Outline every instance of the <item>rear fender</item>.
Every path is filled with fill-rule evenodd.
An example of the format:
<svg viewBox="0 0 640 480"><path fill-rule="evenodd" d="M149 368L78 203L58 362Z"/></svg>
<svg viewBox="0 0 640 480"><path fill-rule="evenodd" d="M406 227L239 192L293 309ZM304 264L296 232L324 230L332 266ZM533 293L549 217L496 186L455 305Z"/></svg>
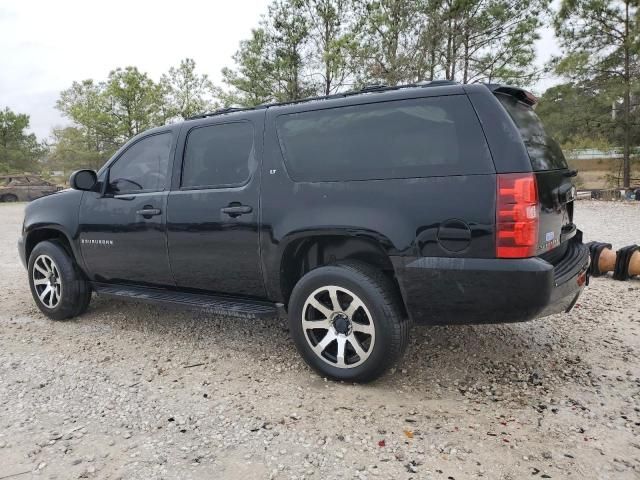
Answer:
<svg viewBox="0 0 640 480"><path fill-rule="evenodd" d="M278 265L271 266L267 271L271 272L270 285L275 291L278 299L286 302L295 282L302 274L300 270L307 271L322 265L328 264L347 259L363 261L383 270L393 272L393 265L388 254L395 251L392 242L386 237L376 232L362 229L325 228L292 232L283 238L278 247Z"/></svg>

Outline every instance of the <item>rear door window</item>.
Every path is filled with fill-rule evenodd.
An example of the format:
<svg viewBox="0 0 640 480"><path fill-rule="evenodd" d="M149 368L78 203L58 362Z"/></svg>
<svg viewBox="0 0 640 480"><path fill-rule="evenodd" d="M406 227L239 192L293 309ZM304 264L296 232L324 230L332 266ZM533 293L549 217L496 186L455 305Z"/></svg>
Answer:
<svg viewBox="0 0 640 480"><path fill-rule="evenodd" d="M277 119L277 129L289 174L295 181L337 181L481 174L493 173L495 169L481 128L468 98L464 95L412 99L342 107L281 115Z"/></svg>
<svg viewBox="0 0 640 480"><path fill-rule="evenodd" d="M511 95L501 94L495 95L507 111L519 130L528 152L531 162L534 171L541 171L563 169L568 168L566 160L559 145L546 131L542 122L533 109L533 108L519 101Z"/></svg>
<svg viewBox="0 0 640 480"><path fill-rule="evenodd" d="M187 137L183 163L181 188L189 188L233 187L246 183L250 175L250 164L253 158L253 128L249 122L237 122L236 123L218 124L194 128L189 133Z"/></svg>

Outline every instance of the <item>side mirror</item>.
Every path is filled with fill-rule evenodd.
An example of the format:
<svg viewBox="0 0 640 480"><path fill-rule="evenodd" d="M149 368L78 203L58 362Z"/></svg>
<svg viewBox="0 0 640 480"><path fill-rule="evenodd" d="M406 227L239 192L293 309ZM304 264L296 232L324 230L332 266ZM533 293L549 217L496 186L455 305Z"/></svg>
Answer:
<svg viewBox="0 0 640 480"><path fill-rule="evenodd" d="M93 191L97 183L97 175L95 171L91 170L79 170L72 173L69 181L71 188L78 190L87 191Z"/></svg>

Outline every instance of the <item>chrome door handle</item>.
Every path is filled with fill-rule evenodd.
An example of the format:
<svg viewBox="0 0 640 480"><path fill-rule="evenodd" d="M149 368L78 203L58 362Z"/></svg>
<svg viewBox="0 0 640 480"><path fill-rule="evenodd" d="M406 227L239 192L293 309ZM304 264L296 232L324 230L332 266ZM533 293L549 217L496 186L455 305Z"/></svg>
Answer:
<svg viewBox="0 0 640 480"><path fill-rule="evenodd" d="M156 216L161 214L161 210L156 208L149 208L145 207L145 208L136 211L136 214L149 218L153 216Z"/></svg>
<svg viewBox="0 0 640 480"><path fill-rule="evenodd" d="M252 207L244 205L234 205L226 207L221 209L221 212L230 216L235 217L239 216L243 214L247 214L252 212Z"/></svg>

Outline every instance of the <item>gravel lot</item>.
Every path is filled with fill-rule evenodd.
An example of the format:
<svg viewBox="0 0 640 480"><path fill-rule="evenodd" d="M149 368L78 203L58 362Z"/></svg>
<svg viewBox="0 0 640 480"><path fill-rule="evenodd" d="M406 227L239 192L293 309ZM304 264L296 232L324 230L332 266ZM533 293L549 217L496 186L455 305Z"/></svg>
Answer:
<svg viewBox="0 0 640 480"><path fill-rule="evenodd" d="M548 478L640 479L640 279L620 283L609 278L594 279L573 313L515 325L416 328L404 362L376 382L365 386L327 382L308 369L297 354L281 320L253 322L94 297L87 315L67 322L50 322L34 306L16 248L24 205L0 203L0 478L210 479L297 478L497 479ZM640 241L640 205L583 201L577 205L576 219L589 240L611 241L616 248Z"/></svg>

